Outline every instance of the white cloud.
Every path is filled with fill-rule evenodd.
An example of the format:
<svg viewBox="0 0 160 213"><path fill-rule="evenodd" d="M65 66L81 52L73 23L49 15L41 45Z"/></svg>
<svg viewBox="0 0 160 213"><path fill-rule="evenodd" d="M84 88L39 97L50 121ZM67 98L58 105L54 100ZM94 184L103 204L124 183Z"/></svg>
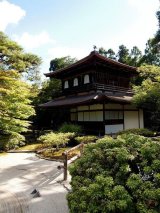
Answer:
<svg viewBox="0 0 160 213"><path fill-rule="evenodd" d="M80 59L88 55L89 54L87 50L85 49L80 48L76 47L66 47L60 46L58 47L54 47L49 49L48 52L49 58L50 56L52 60L53 58L58 57L62 57L66 56L77 57L75 58Z"/></svg>
<svg viewBox="0 0 160 213"><path fill-rule="evenodd" d="M1 31L5 31L8 25L11 24L17 24L26 14L26 12L20 7L5 0L4 0L0 2L0 29Z"/></svg>
<svg viewBox="0 0 160 213"><path fill-rule="evenodd" d="M50 36L46 31L42 31L41 33L33 35L28 33L29 32L24 32L21 36L15 35L13 36L15 41L16 41L20 44L27 50L31 50L47 44L52 43L52 44L56 42L54 40L50 38Z"/></svg>

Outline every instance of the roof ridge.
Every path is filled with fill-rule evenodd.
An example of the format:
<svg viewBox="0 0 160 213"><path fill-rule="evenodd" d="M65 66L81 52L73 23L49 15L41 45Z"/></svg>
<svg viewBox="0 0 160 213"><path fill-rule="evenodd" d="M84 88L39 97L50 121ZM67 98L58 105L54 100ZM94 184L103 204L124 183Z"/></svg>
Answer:
<svg viewBox="0 0 160 213"><path fill-rule="evenodd" d="M96 51L92 51L89 55L85 57L70 65L66 67L56 70L52 72L47 73L43 74L48 77L53 75L64 71L65 70L67 70L73 67L77 66L82 63L95 56L104 61L111 63L115 65L119 65L123 67L128 68L132 70L136 71L136 67L131 66L126 64L124 64L115 60L108 58L104 56L103 56Z"/></svg>

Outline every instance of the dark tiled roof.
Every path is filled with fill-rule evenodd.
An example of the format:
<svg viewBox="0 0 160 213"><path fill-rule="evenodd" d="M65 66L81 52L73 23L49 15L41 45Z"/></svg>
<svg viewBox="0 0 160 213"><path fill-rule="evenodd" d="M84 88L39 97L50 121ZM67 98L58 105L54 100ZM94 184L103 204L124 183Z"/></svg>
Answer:
<svg viewBox="0 0 160 213"><path fill-rule="evenodd" d="M119 96L109 95L103 93L103 94L94 93L94 94L83 95L79 95L75 96L55 99L46 103L40 105L38 106L44 108L55 107L53 108L60 107L64 107L76 105L80 105L92 103L97 103L104 100L119 103L130 103L133 97L124 95Z"/></svg>
<svg viewBox="0 0 160 213"><path fill-rule="evenodd" d="M119 62L108 58L101 55L95 51L92 52L86 57L78 61L73 64L66 67L49 73L45 73L46 78L47 77L56 76L64 72L65 71L69 70L78 66L82 64L88 63L87 62L87 61L93 58L98 59L104 62L105 63L107 63L111 65L116 65L114 66L120 67L125 69L126 67L126 69L136 73L137 71L136 72L136 67L130 66Z"/></svg>

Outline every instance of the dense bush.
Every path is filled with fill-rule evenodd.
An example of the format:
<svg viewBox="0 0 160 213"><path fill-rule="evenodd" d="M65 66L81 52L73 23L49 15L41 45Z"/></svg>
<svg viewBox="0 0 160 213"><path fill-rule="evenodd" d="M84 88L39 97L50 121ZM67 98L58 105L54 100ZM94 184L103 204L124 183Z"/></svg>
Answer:
<svg viewBox="0 0 160 213"><path fill-rule="evenodd" d="M155 136L156 133L148 129L144 128L136 128L132 129L129 129L121 131L118 133L119 135L124 134L128 134L132 133L137 135L141 135L146 137L150 137Z"/></svg>
<svg viewBox="0 0 160 213"><path fill-rule="evenodd" d="M21 146L25 145L25 138L21 135L17 133L12 133L14 134L6 134L0 135L0 150L2 151L6 151L11 149L15 149Z"/></svg>
<svg viewBox="0 0 160 213"><path fill-rule="evenodd" d="M53 133L49 133L45 135L40 136L38 139L38 141L42 143L47 147L56 147L56 149L60 149L58 148L63 147L76 135L73 133L69 133L71 132L65 133L55 133L51 132Z"/></svg>
<svg viewBox="0 0 160 213"><path fill-rule="evenodd" d="M80 134L82 131L82 130L81 126L73 124L69 124L65 123L59 128L59 132L67 133L68 132L72 132L76 134Z"/></svg>
<svg viewBox="0 0 160 213"><path fill-rule="evenodd" d="M83 144L92 143L94 142L98 139L96 138L98 137L89 135L87 136L79 136L74 139L79 143L85 143Z"/></svg>
<svg viewBox="0 0 160 213"><path fill-rule="evenodd" d="M83 213L81 212L91 213L156 213L160 212L160 142L154 142L150 139L145 137L132 134L118 136L116 140L108 136L99 140L94 144L89 144L85 149L83 156L70 166L70 171L72 178L71 184L72 190L68 195L68 200L70 211L70 213Z"/></svg>

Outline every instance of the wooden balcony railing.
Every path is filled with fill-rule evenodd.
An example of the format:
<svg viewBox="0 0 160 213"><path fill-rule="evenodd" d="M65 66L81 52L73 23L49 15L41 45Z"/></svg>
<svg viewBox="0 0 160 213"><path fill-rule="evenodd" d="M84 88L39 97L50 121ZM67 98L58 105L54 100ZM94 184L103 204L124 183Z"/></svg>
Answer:
<svg viewBox="0 0 160 213"><path fill-rule="evenodd" d="M133 94L133 90L132 92L131 88L127 88L118 86L110 85L96 83L92 84L94 83L90 84L88 84L80 85L76 87L71 87L67 89L65 89L62 91L62 95L66 95L75 94L81 92L85 92L93 90L97 91L96 90L106 91L117 92L118 92L130 94Z"/></svg>

